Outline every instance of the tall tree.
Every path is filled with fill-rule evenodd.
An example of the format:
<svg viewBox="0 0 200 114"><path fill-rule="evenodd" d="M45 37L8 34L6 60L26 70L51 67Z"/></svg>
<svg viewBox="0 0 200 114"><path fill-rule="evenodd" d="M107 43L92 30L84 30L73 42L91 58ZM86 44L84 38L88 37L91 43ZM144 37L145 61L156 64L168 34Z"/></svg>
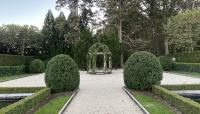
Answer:
<svg viewBox="0 0 200 114"><path fill-rule="evenodd" d="M50 56L52 57L56 55L56 37L55 22L54 17L50 9L47 14L45 19L44 24L42 31L42 32L45 36L47 41L47 46L49 50Z"/></svg>
<svg viewBox="0 0 200 114"><path fill-rule="evenodd" d="M56 41L56 53L59 54L65 53L66 49L66 45L67 45L65 42L65 34L69 33L68 32L68 27L66 18L63 12L61 12L59 16L55 19L55 24L56 22L55 27L57 36Z"/></svg>

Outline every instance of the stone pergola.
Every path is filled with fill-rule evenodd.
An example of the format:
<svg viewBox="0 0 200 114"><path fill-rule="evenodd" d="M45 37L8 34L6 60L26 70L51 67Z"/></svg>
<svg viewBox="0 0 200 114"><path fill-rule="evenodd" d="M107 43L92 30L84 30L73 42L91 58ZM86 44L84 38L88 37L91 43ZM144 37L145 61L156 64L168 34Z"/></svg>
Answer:
<svg viewBox="0 0 200 114"><path fill-rule="evenodd" d="M112 55L110 50L107 45L106 45L102 43L95 43L97 44L92 45L89 50L88 52L87 59L88 60L87 63L87 72L92 74L101 73L107 74L112 72ZM103 56L103 68L97 68L97 56Z"/></svg>

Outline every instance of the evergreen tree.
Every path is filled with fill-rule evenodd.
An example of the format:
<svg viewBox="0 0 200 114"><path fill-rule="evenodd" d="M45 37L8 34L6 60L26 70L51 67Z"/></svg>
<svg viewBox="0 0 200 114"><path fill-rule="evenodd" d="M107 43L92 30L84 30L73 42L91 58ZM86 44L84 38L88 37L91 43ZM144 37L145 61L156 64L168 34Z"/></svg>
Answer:
<svg viewBox="0 0 200 114"><path fill-rule="evenodd" d="M61 54L65 53L66 49L65 38L65 34L67 34L68 30L67 21L65 16L63 12L61 12L59 16L55 19L55 23L56 23L55 27L57 35L56 42L56 52L57 54Z"/></svg>
<svg viewBox="0 0 200 114"><path fill-rule="evenodd" d="M55 22L54 17L50 9L47 14L45 19L44 24L42 31L43 35L44 34L46 38L46 46L48 49L51 57L55 56L56 54L56 37Z"/></svg>

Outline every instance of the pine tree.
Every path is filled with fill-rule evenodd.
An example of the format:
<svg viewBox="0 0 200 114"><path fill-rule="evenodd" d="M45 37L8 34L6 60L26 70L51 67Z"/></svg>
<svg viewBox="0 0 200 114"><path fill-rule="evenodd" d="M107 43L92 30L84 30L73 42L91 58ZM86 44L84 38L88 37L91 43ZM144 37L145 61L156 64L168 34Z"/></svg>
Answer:
<svg viewBox="0 0 200 114"><path fill-rule="evenodd" d="M47 43L46 41L46 44L48 49L51 57L55 56L56 54L56 37L55 22L54 17L50 9L47 14L45 19L44 24L42 31L43 34L45 35Z"/></svg>

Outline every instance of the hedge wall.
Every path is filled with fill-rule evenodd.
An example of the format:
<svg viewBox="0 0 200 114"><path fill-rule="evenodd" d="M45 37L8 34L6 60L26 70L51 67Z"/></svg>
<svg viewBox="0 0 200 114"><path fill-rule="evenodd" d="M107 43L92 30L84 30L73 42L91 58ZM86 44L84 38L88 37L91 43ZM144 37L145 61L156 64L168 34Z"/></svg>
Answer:
<svg viewBox="0 0 200 114"><path fill-rule="evenodd" d="M34 93L46 88L42 87L13 87L15 88L11 87L0 87L0 95L2 93L6 93L4 94L9 93Z"/></svg>
<svg viewBox="0 0 200 114"><path fill-rule="evenodd" d="M25 98L19 101L8 106L1 109L0 110L0 114L24 114L32 108L36 106L37 104L38 103L43 99L49 95L50 95L50 89L48 88L44 88L46 89L43 89L35 93L31 96Z"/></svg>
<svg viewBox="0 0 200 114"><path fill-rule="evenodd" d="M191 53L187 52L179 53L175 54L176 60L178 62L193 63L200 63L200 51L196 51L194 52L189 52Z"/></svg>
<svg viewBox="0 0 200 114"><path fill-rule="evenodd" d="M25 73L26 71L27 70L25 65L20 65L22 66L0 66L0 77L3 76L7 76L12 75Z"/></svg>
<svg viewBox="0 0 200 114"><path fill-rule="evenodd" d="M13 55L0 54L0 66L14 66L25 65L29 65L34 58L33 56L27 56Z"/></svg>
<svg viewBox="0 0 200 114"><path fill-rule="evenodd" d="M182 63L178 62L174 64L174 69L175 71L179 71L192 72L200 72L200 63Z"/></svg>
<svg viewBox="0 0 200 114"><path fill-rule="evenodd" d="M200 90L200 84L184 84L182 85L162 85L160 86L169 90Z"/></svg>
<svg viewBox="0 0 200 114"><path fill-rule="evenodd" d="M188 98L183 97L177 94L166 89L159 86L153 86L152 91L155 94L160 96L165 100L169 102L169 103L173 105L179 110L183 113L181 114L199 114L200 110L200 104Z"/></svg>

